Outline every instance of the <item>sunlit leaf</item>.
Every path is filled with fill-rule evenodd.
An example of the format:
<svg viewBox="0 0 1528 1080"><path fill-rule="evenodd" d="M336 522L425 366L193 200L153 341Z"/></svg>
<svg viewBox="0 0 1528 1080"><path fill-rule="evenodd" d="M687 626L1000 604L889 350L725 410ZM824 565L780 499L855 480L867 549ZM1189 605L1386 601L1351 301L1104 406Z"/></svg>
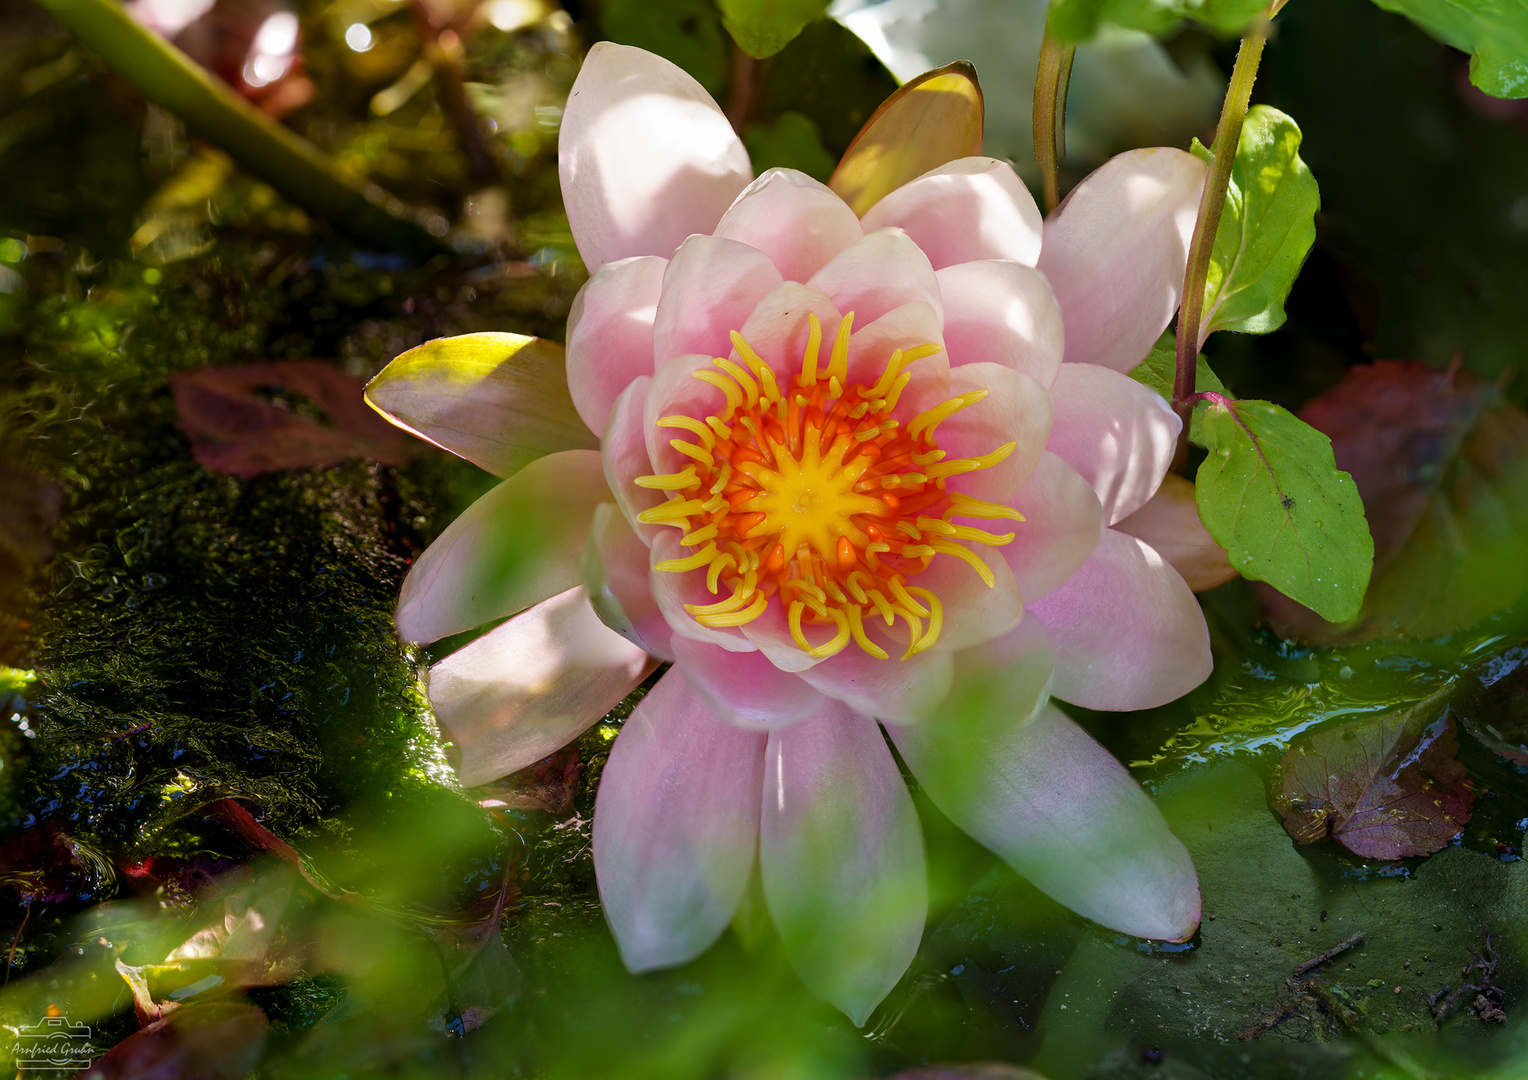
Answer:
<svg viewBox="0 0 1528 1080"><path fill-rule="evenodd" d="M1470 77L1475 86L1487 93L1500 98L1528 98L1528 6L1517 0L1374 0L1378 7L1405 15L1435 37L1460 50L1471 53Z"/></svg>
<svg viewBox="0 0 1528 1080"><path fill-rule="evenodd" d="M1290 597L1335 620L1351 618L1360 608L1372 569L1373 544L1353 478L1337 469L1329 439L1279 406L1259 401L1236 401L1215 394L1204 412L1202 429L1209 455L1196 476L1196 498L1202 519L1216 541L1228 550L1233 565L1247 578L1266 581Z"/></svg>
<svg viewBox="0 0 1528 1080"><path fill-rule="evenodd" d="M669 60L689 73L714 97L720 97L726 86L729 70L729 47L715 5L708 0L667 0L663 3L654 3L650 0L606 0L597 8L600 27L608 40L648 50Z"/></svg>
<svg viewBox="0 0 1528 1080"><path fill-rule="evenodd" d="M909 81L876 110L849 146L828 184L861 216L888 192L947 162L981 153L984 103L975 70L967 63L958 61Z"/></svg>
<svg viewBox="0 0 1528 1080"><path fill-rule="evenodd" d="M719 0L724 26L743 51L759 60L776 54L801 32L806 24L825 15L828 0Z"/></svg>

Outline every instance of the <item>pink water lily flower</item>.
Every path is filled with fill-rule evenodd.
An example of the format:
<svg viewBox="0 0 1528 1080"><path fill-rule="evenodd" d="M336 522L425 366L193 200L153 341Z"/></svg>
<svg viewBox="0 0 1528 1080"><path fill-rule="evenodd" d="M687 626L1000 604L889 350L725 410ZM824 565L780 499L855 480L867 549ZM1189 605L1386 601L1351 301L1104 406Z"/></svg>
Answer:
<svg viewBox="0 0 1528 1080"><path fill-rule="evenodd" d="M463 749L462 782L479 783L533 763L591 726L662 661L672 663L615 738L598 792L592 836L600 898L626 966L638 972L685 963L709 947L732 921L753 877L802 981L861 1025L912 962L928 905L920 824L889 741L939 809L1056 900L1107 927L1145 938L1186 940L1201 918L1194 864L1149 797L1050 697L1104 711L1158 706L1200 684L1212 665L1205 622L1186 581L1140 534L1171 539L1183 500L1156 501L1180 426L1161 398L1123 373L1145 356L1174 313L1205 167L1188 153L1162 148L1120 155L1086 179L1048 223L1008 164L982 157L954 160L892 191L860 216L823 183L777 168L755 178L742 143L701 86L675 66L642 50L601 43L590 51L564 113L559 164L570 225L591 275L569 317L563 404L544 379L556 366L527 352L492 380L471 375L490 334L442 344L438 408L413 399L385 372L369 396L400 423L508 478L453 523L411 569L396 616L403 637L424 643L512 614L516 616L435 665L428 689L438 716Z"/></svg>

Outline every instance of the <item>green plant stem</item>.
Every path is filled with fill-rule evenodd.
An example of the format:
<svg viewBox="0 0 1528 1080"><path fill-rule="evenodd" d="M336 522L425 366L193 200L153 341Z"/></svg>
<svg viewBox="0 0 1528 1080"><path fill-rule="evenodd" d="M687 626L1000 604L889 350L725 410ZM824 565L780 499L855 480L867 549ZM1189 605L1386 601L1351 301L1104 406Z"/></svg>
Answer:
<svg viewBox="0 0 1528 1080"><path fill-rule="evenodd" d="M1271 0L1241 42L1215 135L1212 160L1189 249L1178 322L1173 405L1183 423L1173 467L1181 470L1186 459L1188 432L1204 308L1206 281L1241 133L1272 17L1288 0Z"/></svg>
<svg viewBox="0 0 1528 1080"><path fill-rule="evenodd" d="M1046 214L1053 212L1059 201L1059 165L1065 154L1065 106L1071 70L1075 54L1075 46L1061 42L1047 24L1041 48L1034 94L1032 119L1035 156L1042 175Z"/></svg>
<svg viewBox="0 0 1528 1080"><path fill-rule="evenodd" d="M122 6L110 0L35 0L38 4L150 101L176 115L190 128L310 213L328 221L363 243L419 255L430 255L443 250L443 245L417 222L387 209L385 202L397 202L379 188L345 172L315 146L269 118L217 80L179 50L132 19Z"/></svg>

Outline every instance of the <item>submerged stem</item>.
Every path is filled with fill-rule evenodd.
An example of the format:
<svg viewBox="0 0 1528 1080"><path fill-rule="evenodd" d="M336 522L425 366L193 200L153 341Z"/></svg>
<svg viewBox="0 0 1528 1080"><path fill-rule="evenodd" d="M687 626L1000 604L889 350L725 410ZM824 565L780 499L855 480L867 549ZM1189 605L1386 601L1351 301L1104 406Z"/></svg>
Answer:
<svg viewBox="0 0 1528 1080"><path fill-rule="evenodd" d="M1047 215L1054 210L1059 200L1059 165L1065 154L1065 104L1076 47L1058 40L1048 23L1041 46L1033 103L1033 133L1035 156L1043 178L1045 208Z"/></svg>

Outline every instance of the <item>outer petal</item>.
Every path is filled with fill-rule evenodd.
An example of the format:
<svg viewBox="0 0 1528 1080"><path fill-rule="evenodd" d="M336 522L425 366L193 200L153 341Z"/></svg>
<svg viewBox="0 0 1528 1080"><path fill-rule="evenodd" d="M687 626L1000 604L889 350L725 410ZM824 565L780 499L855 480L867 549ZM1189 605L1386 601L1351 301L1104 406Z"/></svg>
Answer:
<svg viewBox="0 0 1528 1080"><path fill-rule="evenodd" d="M760 652L739 653L681 636L674 636L674 651L681 671L692 687L719 717L747 728L766 730L788 725L815 713L826 704L823 695L795 675L777 667Z"/></svg>
<svg viewBox="0 0 1528 1080"><path fill-rule="evenodd" d="M1051 387L1053 422L1047 448L1068 462L1093 486L1104 509L1106 523L1112 524L1141 507L1155 493L1171 463L1181 422L1162 398L1128 376L1092 364L1066 364Z"/></svg>
<svg viewBox="0 0 1528 1080"><path fill-rule="evenodd" d="M690 354L727 357L732 349L729 332L740 328L764 296L782 283L781 274L766 254L736 240L698 235L689 237L677 250L664 276L662 299L658 305L652 350L659 366L675 357Z"/></svg>
<svg viewBox="0 0 1528 1080"><path fill-rule="evenodd" d="M1106 528L1090 558L1064 584L1026 608L1045 625L1057 652L1055 696L1089 709L1128 710L1153 707L1173 700L1202 683L1212 668L1207 626L1197 603L1181 577L1151 547L1133 537Z"/></svg>
<svg viewBox="0 0 1528 1080"><path fill-rule="evenodd" d="M605 502L596 509L583 564L584 583L594 610L605 625L647 652L665 660L673 660L672 632L652 596L650 585L649 551L614 505Z"/></svg>
<svg viewBox="0 0 1528 1080"><path fill-rule="evenodd" d="M610 263L600 268L576 295L570 312L567 329L567 381L574 405L587 427L597 434L603 432L613 403L622 390L638 377L654 373L654 322L667 261L653 256L641 256Z"/></svg>
<svg viewBox="0 0 1528 1080"><path fill-rule="evenodd" d="M1206 166L1192 155L1169 147L1129 151L1110 160L1080 183L1046 225L1038 267L1050 281L1065 317L1066 359L1103 365L1124 372L1141 362L1166 327L1178 305L1191 236L1207 171Z"/></svg>
<svg viewBox="0 0 1528 1080"><path fill-rule="evenodd" d="M975 362L996 362L1031 376L1043 386L1049 387L1062 363L1064 344L1062 314L1048 283L1040 272L1013 262L990 260L948 266L935 272L944 305L943 333L953 367Z"/></svg>
<svg viewBox="0 0 1528 1080"><path fill-rule="evenodd" d="M803 173L785 169L770 169L753 182L724 214L714 234L739 241L766 253L786 279L803 283L839 253L861 238L863 231L853 211L827 187Z"/></svg>
<svg viewBox="0 0 1528 1080"><path fill-rule="evenodd" d="M643 419L647 396L652 380L643 375L623 390L611 409L601 446L602 465L608 487L627 522L645 544L649 544L661 527L638 522L637 514L664 501L664 492L635 485L635 478L655 472L648 454L646 438L648 429Z"/></svg>
<svg viewBox="0 0 1528 1080"><path fill-rule="evenodd" d="M955 653L955 680L950 694L916 721L921 724L939 725L940 731L957 731L961 737L996 734L1034 717L1048 702L1054 674L1054 652L1044 628L1037 619L1030 618L988 641Z"/></svg>
<svg viewBox="0 0 1528 1080"><path fill-rule="evenodd" d="M709 233L752 176L747 153L722 112L693 78L670 62L643 50L601 41L590 49L570 94L559 137L559 174L570 226L586 266L592 272L608 262L636 255L669 255L690 233Z"/></svg>
<svg viewBox="0 0 1528 1080"><path fill-rule="evenodd" d="M1090 484L1054 453L1047 451L1018 493L1006 503L1024 515L1025 521L1011 525L1016 539L999 550L1012 569L1025 602L1035 601L1060 585L1076 571L1096 547L1103 525L1101 505ZM990 527L990 523L977 522L979 527Z"/></svg>
<svg viewBox="0 0 1528 1080"><path fill-rule="evenodd" d="M685 963L709 947L730 922L752 871L758 833L765 736L718 721L677 671L670 670L647 694L623 727L611 751L597 794L593 831L593 853L601 903L627 968L639 972Z"/></svg>
<svg viewBox="0 0 1528 1080"><path fill-rule="evenodd" d="M524 768L560 748L605 715L640 683L656 664L645 652L602 624L590 606L582 585L548 599L446 657L430 669L429 694L435 713L461 752L457 771L463 786L474 786Z"/></svg>
<svg viewBox="0 0 1528 1080"><path fill-rule="evenodd" d="M949 692L954 667L948 651L935 648L919 653L905 661L899 659L908 646L905 623L897 622L894 634L878 619L865 619L864 626L868 638L889 653L885 661L870 655L852 642L835 655L799 673L802 679L857 711L883 719L900 720L920 715ZM821 641L831 636L823 628L815 627L807 631L810 640ZM976 575L962 564L971 579Z"/></svg>
<svg viewBox="0 0 1528 1080"><path fill-rule="evenodd" d="M597 451L569 450L539 458L482 497L447 527L416 561L404 581L395 617L398 631L405 640L427 643L524 609L580 583L580 561L596 505L609 499Z"/></svg>
<svg viewBox="0 0 1528 1080"><path fill-rule="evenodd" d="M1185 940L1194 934L1200 919L1200 894L1193 862L1150 798L1117 761L1052 704L1031 720L1015 715L1010 722L967 734L935 723L889 729L897 748L935 804L955 822L1060 903L1112 929L1147 939Z"/></svg>
<svg viewBox="0 0 1528 1080"><path fill-rule="evenodd" d="M920 827L907 787L875 722L833 703L808 720L771 734L767 748L759 851L761 878L766 901L792 963L807 986L845 1012L858 1027L900 979L918 950L927 910L925 862Z"/></svg>
<svg viewBox="0 0 1528 1080"><path fill-rule="evenodd" d="M855 312L857 326L864 326L903 304L926 302L942 317L942 303L936 278L927 257L912 240L898 230L884 230L869 234L841 253L814 275L806 284L827 296L841 313Z"/></svg>
<svg viewBox="0 0 1528 1080"><path fill-rule="evenodd" d="M1040 384L1028 376L998 364L985 362L962 365L951 372L950 394L954 396L977 390L987 391L987 397L942 422L936 432L939 446L952 459L988 456L1010 442L1016 444L1012 452L990 467L949 477L947 488L982 499L1004 502L1013 496L1033 471L1045 449L1052 430L1052 408L1050 396Z"/></svg>
<svg viewBox="0 0 1528 1080"><path fill-rule="evenodd" d="M1137 537L1151 546L1182 576L1193 591L1201 592L1237 576L1226 551L1214 541L1200 519L1192 482L1173 474L1167 474L1157 492L1146 504L1118 523L1118 531Z"/></svg>
<svg viewBox="0 0 1528 1080"><path fill-rule="evenodd" d="M865 232L899 226L923 249L936 269L977 260L1002 259L1033 267L1041 254L1042 216L1030 192L1008 164L993 158L971 157L951 161L898 188L876 203L862 218Z"/></svg>

